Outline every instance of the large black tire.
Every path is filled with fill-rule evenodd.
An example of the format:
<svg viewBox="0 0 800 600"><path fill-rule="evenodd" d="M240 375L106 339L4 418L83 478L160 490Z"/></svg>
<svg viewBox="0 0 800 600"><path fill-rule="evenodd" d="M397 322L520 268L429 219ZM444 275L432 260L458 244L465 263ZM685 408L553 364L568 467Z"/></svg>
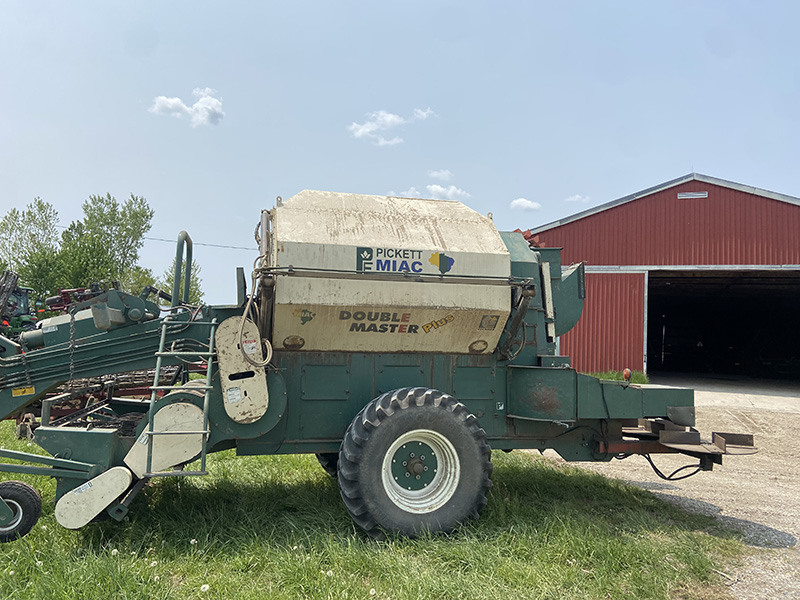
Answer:
<svg viewBox="0 0 800 600"><path fill-rule="evenodd" d="M8 481L0 483L0 496L15 514L10 523L0 524L0 543L10 542L22 537L30 531L39 519L41 512L41 498L34 488L22 482L16 481Z"/></svg>
<svg viewBox="0 0 800 600"><path fill-rule="evenodd" d="M338 467L339 453L317 453L316 458L322 467L331 477L336 478L338 473Z"/></svg>
<svg viewBox="0 0 800 600"><path fill-rule="evenodd" d="M373 400L357 415L345 433L339 455L338 479L342 498L353 520L371 536L382 538L384 531L415 537L425 532L448 532L471 517L476 519L487 501L487 494L492 484L490 477L492 472L491 454L485 433L474 416L452 396L427 388L405 388L386 393Z"/></svg>

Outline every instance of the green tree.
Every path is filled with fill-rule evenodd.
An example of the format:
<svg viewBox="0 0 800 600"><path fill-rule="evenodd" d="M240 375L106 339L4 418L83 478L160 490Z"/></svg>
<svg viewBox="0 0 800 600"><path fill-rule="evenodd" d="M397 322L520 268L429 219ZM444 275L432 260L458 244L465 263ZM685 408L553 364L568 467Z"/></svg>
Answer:
<svg viewBox="0 0 800 600"><path fill-rule="evenodd" d="M191 267L191 275L189 293L189 304L196 305L202 304L204 296L201 286L202 282L200 276L201 268L197 262L193 261ZM155 285L167 293L172 294L174 281L174 274L176 261L173 257L172 268L164 272ZM179 291L182 297L186 271L182 269Z"/></svg>
<svg viewBox="0 0 800 600"><path fill-rule="evenodd" d="M120 205L112 195L92 196L83 204L84 219L72 222L62 235L61 254L66 279L70 287L82 287L93 281L125 280L129 271L135 267L139 257L139 252L144 242L144 236L150 229L154 212L143 197L132 196Z"/></svg>
<svg viewBox="0 0 800 600"><path fill-rule="evenodd" d="M121 281L122 289L134 295L138 295L149 285L156 286L157 279L151 269L136 265L129 270Z"/></svg>
<svg viewBox="0 0 800 600"><path fill-rule="evenodd" d="M0 221L0 261L5 263L5 268L18 271L34 252L49 252L56 255L59 245L59 237L57 227L59 218L57 212L53 206L37 197L21 211L15 208L11 209Z"/></svg>
<svg viewBox="0 0 800 600"><path fill-rule="evenodd" d="M47 249L31 251L24 262L20 263L17 271L20 276L20 281L34 289L33 300L43 300L48 297L56 295L59 289L67 288L66 280L60 254Z"/></svg>

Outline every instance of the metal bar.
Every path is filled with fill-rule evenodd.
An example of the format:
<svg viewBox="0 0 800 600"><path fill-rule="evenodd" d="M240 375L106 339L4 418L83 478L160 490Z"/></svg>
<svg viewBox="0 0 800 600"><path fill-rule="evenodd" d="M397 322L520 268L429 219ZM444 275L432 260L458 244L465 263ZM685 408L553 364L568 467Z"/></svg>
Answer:
<svg viewBox="0 0 800 600"><path fill-rule="evenodd" d="M52 422L47 426L56 427L73 422L78 419L89 415L109 406L110 402L109 399L96 404L90 405L90 406L71 413ZM43 427L45 424L43 415L42 420Z"/></svg>
<svg viewBox="0 0 800 600"><path fill-rule="evenodd" d="M205 389L203 411L203 429L209 430L209 421L208 417L210 402L210 396L212 372L212 360L207 362L206 384ZM204 434L201 448L201 471L206 471L206 461L208 437L209 434ZM209 337L209 349L213 351L215 348L215 339L216 327L211 327ZM211 323L216 325L218 319L214 318Z"/></svg>
<svg viewBox="0 0 800 600"><path fill-rule="evenodd" d="M192 241L189 235L186 231L181 231L178 237L176 251L176 260L175 265L171 307L174 308L178 306L181 300L180 295L180 281L183 269L185 268L185 277L184 290L185 298L183 298L184 303L188 301L188 296L191 271L192 249ZM184 244L186 247L186 259L184 262Z"/></svg>
<svg viewBox="0 0 800 600"><path fill-rule="evenodd" d="M162 352L160 351L155 353L157 357L202 357L206 358L215 356L215 352L182 351L184 352Z"/></svg>
<svg viewBox="0 0 800 600"><path fill-rule="evenodd" d="M170 435L205 435L210 434L210 430L200 431L188 431L180 430L174 431L170 430L170 431L164 430L166 431L146 431L142 433L149 436Z"/></svg>
<svg viewBox="0 0 800 600"><path fill-rule="evenodd" d="M149 477L147 478L158 477L177 477L200 476L208 475L207 471L202 470L200 471L176 471L154 472L148 472L143 474L143 477Z"/></svg>
<svg viewBox="0 0 800 600"><path fill-rule="evenodd" d="M604 454L645 454L668 453L678 453L678 449L669 448L655 441L630 440L619 440L615 441L598 441L598 452Z"/></svg>
<svg viewBox="0 0 800 600"><path fill-rule="evenodd" d="M551 423L561 426L566 426L569 424L574 424L575 420L566 419L558 420L542 418L525 417L525 416L510 414L506 414L506 418L528 421Z"/></svg>
<svg viewBox="0 0 800 600"><path fill-rule="evenodd" d="M155 372L153 384L158 386L162 360L162 356L158 353L163 352L166 342L167 329L170 322L170 316L166 316L162 321L158 352L156 354L156 359ZM154 427L155 406L157 399L157 391L152 389L151 394L150 405L148 409L148 422L147 431L152 434ZM153 438L150 434L147 439L148 443L146 466L146 471L149 472L152 468L152 456ZM178 289L174 290L173 299L174 299ZM177 279L174 287L178 286Z"/></svg>
<svg viewBox="0 0 800 600"><path fill-rule="evenodd" d="M61 459L5 449L0 449L0 457L7 458L58 467L62 467L75 470L88 472L97 465L66 459Z"/></svg>
<svg viewBox="0 0 800 600"><path fill-rule="evenodd" d="M120 504L126 507L130 505L133 500L148 482L148 478L142 478L134 484L124 497Z"/></svg>
<svg viewBox="0 0 800 600"><path fill-rule="evenodd" d="M71 398L71 393L64 393L48 398L42 399L41 422L43 426L49 425L52 405L54 404Z"/></svg>
<svg viewBox="0 0 800 600"><path fill-rule="evenodd" d="M0 472L13 473L31 475L39 475L51 477L79 479L83 480L87 480L91 479L88 473L73 470L22 465L9 464L5 463L0 463Z"/></svg>
<svg viewBox="0 0 800 600"><path fill-rule="evenodd" d="M151 386L147 389L154 390L175 390L178 388L175 386ZM192 386L191 390L198 390L213 389L208 386Z"/></svg>

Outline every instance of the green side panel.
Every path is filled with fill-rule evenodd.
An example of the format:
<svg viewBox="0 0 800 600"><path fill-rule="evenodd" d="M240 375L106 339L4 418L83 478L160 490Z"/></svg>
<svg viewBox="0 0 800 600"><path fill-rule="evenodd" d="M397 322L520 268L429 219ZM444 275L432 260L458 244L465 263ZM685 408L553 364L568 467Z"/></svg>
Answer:
<svg viewBox="0 0 800 600"><path fill-rule="evenodd" d="M513 232L500 232L501 237L509 252L512 265L512 276L520 278L535 278L538 282L539 274L539 267L537 254L531 250L530 246L521 233Z"/></svg>
<svg viewBox="0 0 800 600"><path fill-rule="evenodd" d="M576 397L577 373L571 369L553 369L536 367L508 366L508 405L510 414L523 419L557 422L571 422L577 419Z"/></svg>
<svg viewBox="0 0 800 600"><path fill-rule="evenodd" d="M692 389L642 386L642 400L644 417L668 417L667 409L670 407L694 407L694 392Z"/></svg>
<svg viewBox="0 0 800 600"><path fill-rule="evenodd" d="M348 400L350 396L350 370L349 365L307 365L302 368L301 395L302 400Z"/></svg>
<svg viewBox="0 0 800 600"><path fill-rule="evenodd" d="M599 402L595 401L595 406L608 407L609 417L613 419L634 418L641 418L642 414L642 401L641 390L637 387L614 382L601 381L601 397Z"/></svg>
<svg viewBox="0 0 800 600"><path fill-rule="evenodd" d="M327 403L319 401L304 406L305 411L299 416L300 439L330 439L341 440L347 427L355 415L344 406L339 403Z"/></svg>
<svg viewBox="0 0 800 600"><path fill-rule="evenodd" d="M492 367L455 367L453 377L452 394L467 405L470 400L493 400L497 391L496 368Z"/></svg>
<svg viewBox="0 0 800 600"><path fill-rule="evenodd" d="M555 323L557 336L562 336L573 328L577 323L583 310L585 295L585 281L584 264L580 264L572 266L562 274L560 281L554 280L553 299L556 315Z"/></svg>
<svg viewBox="0 0 800 600"><path fill-rule="evenodd" d="M93 477L118 463L130 447L130 443L124 446L120 445L120 438L115 429L94 429L88 430L84 427L50 427L40 426L35 433L35 442L53 456L66 459L98 465L89 475ZM79 485L81 480L67 480L68 485Z"/></svg>
<svg viewBox="0 0 800 600"><path fill-rule="evenodd" d="M429 387L429 378L426 374L419 357L413 356L404 357L398 355L392 363L386 364L376 365L376 396L395 389L407 387ZM393 364L396 362L409 362L412 364Z"/></svg>
<svg viewBox="0 0 800 600"><path fill-rule="evenodd" d="M578 375L578 417L582 419L631 419L669 417L668 407L690 407L694 405L693 390L644 385L629 385L616 381L601 381L585 375Z"/></svg>

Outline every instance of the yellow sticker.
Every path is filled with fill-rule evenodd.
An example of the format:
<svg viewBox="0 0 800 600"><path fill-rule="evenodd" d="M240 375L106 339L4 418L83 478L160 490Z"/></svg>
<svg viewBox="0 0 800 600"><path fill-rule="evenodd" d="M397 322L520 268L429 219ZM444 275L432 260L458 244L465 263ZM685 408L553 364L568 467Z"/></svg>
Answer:
<svg viewBox="0 0 800 600"><path fill-rule="evenodd" d="M35 394L35 389L34 385L29 387L25 387L17 388L12 389L12 397L16 397Z"/></svg>

